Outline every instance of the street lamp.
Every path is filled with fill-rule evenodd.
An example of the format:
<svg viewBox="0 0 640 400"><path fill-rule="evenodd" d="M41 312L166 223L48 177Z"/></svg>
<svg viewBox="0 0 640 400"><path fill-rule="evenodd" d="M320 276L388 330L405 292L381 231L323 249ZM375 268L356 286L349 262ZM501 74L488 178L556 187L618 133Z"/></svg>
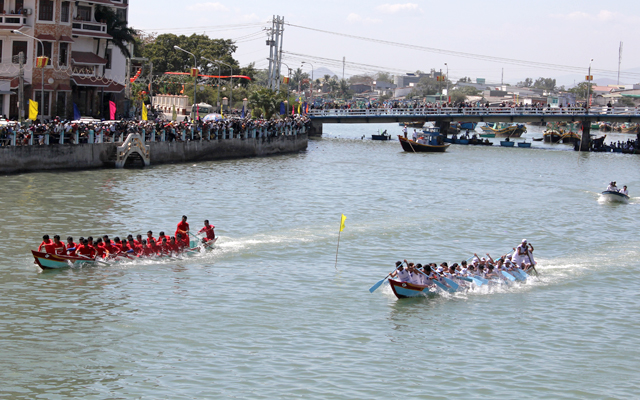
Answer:
<svg viewBox="0 0 640 400"><path fill-rule="evenodd" d="M41 69L42 73L41 84L41 107L38 107L38 110L41 117L45 116L44 115L44 69L45 65L42 65ZM11 32L15 34L19 34L29 38L33 39L38 42L39 42L42 48L42 56L44 56L44 45L42 41L33 36L24 33L24 32L17 30L12 30ZM34 97L35 99L35 95L34 93Z"/></svg>
<svg viewBox="0 0 640 400"><path fill-rule="evenodd" d="M233 67L230 65L222 61L218 60L215 62L217 62L224 65L229 67L231 72L230 79L231 90L230 91L230 101L231 109L233 106Z"/></svg>
<svg viewBox="0 0 640 400"><path fill-rule="evenodd" d="M447 83L447 95L449 99L449 88L448 71L448 64L446 63L443 64L446 66L446 71L447 71L445 79L446 79Z"/></svg>
<svg viewBox="0 0 640 400"><path fill-rule="evenodd" d="M311 80L310 84L311 96L312 103L314 103L313 83L314 78L313 75L314 71L314 67L312 63L304 61L302 61L302 64L307 64L311 65Z"/></svg>
<svg viewBox="0 0 640 400"><path fill-rule="evenodd" d="M205 57L200 57L203 59L212 63L216 64L218 68L218 76L217 95L217 107L219 111L220 109L220 79L221 69L220 71L221 66L219 62L209 59Z"/></svg>
<svg viewBox="0 0 640 400"><path fill-rule="evenodd" d="M592 81L591 72L591 66L593 59L590 59L589 68L588 67L587 83L588 91L586 101L586 111L587 115L589 113L590 99L590 89L591 85L590 82Z"/></svg>
<svg viewBox="0 0 640 400"><path fill-rule="evenodd" d="M192 53L180 47L176 45L175 44L174 49L182 51L193 56L194 60L194 69L196 69L196 70L194 78L194 104L197 108L196 92L197 94L197 79L198 75L197 71L197 65L196 56ZM191 114L193 120L194 114L195 116L194 111L192 106Z"/></svg>

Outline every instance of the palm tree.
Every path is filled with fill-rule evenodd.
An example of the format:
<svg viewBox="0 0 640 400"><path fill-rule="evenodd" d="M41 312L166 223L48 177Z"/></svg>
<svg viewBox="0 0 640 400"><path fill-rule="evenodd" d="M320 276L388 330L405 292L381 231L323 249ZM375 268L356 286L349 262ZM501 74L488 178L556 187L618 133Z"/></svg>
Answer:
<svg viewBox="0 0 640 400"><path fill-rule="evenodd" d="M110 8L103 6L96 6L95 16L96 20L106 22L107 28L107 32L112 38L107 40L107 46L105 46L105 58L109 41L111 41L122 53L126 58L131 58L131 53L127 45L128 43L134 43L137 32L136 30L127 26L127 21L120 18L115 11Z"/></svg>

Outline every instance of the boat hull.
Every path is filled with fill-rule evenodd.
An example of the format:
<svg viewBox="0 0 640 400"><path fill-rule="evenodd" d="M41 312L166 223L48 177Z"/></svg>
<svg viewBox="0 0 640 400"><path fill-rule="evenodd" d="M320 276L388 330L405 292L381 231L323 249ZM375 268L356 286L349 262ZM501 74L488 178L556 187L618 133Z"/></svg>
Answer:
<svg viewBox="0 0 640 400"><path fill-rule="evenodd" d="M67 268L71 266L83 264L93 264L94 260L85 259L80 257L51 254L36 251L32 250L33 255L36 263L40 268L45 269L58 269Z"/></svg>
<svg viewBox="0 0 640 400"><path fill-rule="evenodd" d="M500 142L501 147L513 147L515 146L515 142L509 141L500 141Z"/></svg>
<svg viewBox="0 0 640 400"><path fill-rule="evenodd" d="M521 142L523 143L517 143L517 146L521 148L529 148L531 147L531 143Z"/></svg>
<svg viewBox="0 0 640 400"><path fill-rule="evenodd" d="M404 151L413 153L414 152L445 152L450 145L448 144L437 145L433 145L421 144L411 140L405 138L401 136L398 136L399 140Z"/></svg>
<svg viewBox="0 0 640 400"><path fill-rule="evenodd" d="M629 196L622 193L610 191L605 191L601 193L602 198L608 201L613 202L628 203L630 198Z"/></svg>
<svg viewBox="0 0 640 400"><path fill-rule="evenodd" d="M390 279L389 278L389 283L393 292L397 298L401 299L406 298L419 297L424 296L431 293L427 287L421 286L406 282L402 282Z"/></svg>
<svg viewBox="0 0 640 400"><path fill-rule="evenodd" d="M371 139L374 140L382 141L386 141L391 139L391 136L389 135L372 135Z"/></svg>

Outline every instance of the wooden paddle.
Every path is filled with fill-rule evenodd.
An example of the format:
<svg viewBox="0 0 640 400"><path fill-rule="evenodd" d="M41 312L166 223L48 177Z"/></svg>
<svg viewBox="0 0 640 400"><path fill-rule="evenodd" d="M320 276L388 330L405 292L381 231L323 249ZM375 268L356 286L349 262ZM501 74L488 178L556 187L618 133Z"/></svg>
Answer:
<svg viewBox="0 0 640 400"><path fill-rule="evenodd" d="M106 262L100 261L95 258L93 259L87 256L81 255L76 255L79 257L84 258L88 260L93 261L99 264L108 265L106 266L110 266L112 265Z"/></svg>

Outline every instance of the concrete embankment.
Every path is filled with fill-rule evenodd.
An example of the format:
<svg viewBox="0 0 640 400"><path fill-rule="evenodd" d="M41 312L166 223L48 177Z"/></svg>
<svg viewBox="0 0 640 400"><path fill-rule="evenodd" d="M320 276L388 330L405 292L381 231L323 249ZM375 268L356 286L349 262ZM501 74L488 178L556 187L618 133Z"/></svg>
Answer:
<svg viewBox="0 0 640 400"><path fill-rule="evenodd" d="M150 165L196 161L207 161L238 158L267 156L297 152L306 150L308 143L308 136L304 134L271 137L245 138L236 138L223 140L172 142L145 142L150 147ZM121 143L96 143L94 144L66 144L19 146L0 147L0 173L13 173L70 169L78 170L96 168L111 168L115 166L117 149Z"/></svg>

